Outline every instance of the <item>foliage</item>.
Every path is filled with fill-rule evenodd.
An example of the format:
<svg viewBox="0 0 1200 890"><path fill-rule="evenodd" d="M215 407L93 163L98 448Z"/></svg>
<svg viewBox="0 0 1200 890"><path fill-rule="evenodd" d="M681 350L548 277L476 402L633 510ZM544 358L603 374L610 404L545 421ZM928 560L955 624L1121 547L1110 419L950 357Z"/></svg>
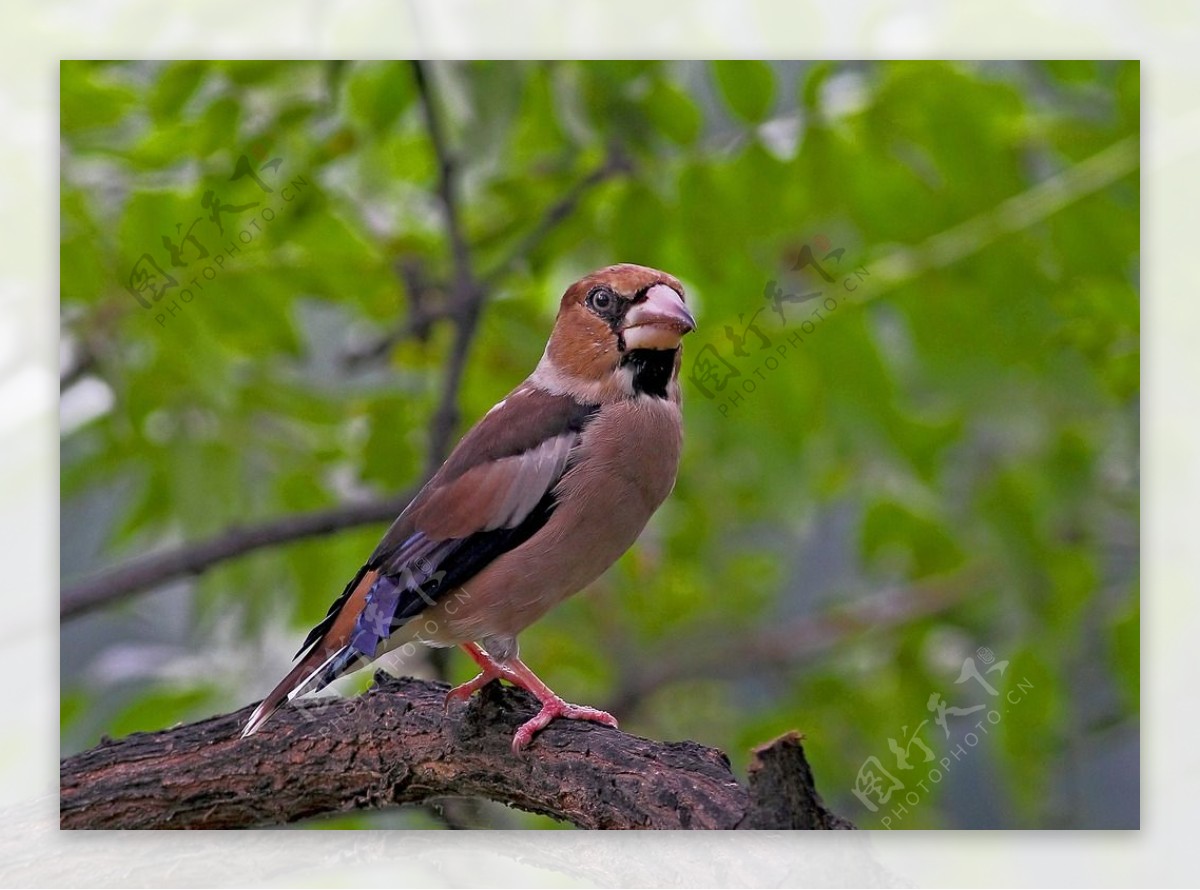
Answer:
<svg viewBox="0 0 1200 890"><path fill-rule="evenodd" d="M865 826L880 824L904 793L872 813L851 792L871 756L920 798L892 827L1111 826L1137 824L1138 614L1139 181L1136 163L1054 207L1039 197L1020 219L1004 202L1071 179L1079 164L1139 133L1137 63L623 63L433 63L432 86L458 167L462 221L488 299L459 394L464 428L528 373L540 354L561 289L581 273L620 260L660 267L683 279L701 322L685 357L686 452L675 493L633 550L602 580L523 635L527 661L568 698L601 706L619 701L623 727L658 739L692 737L744 759L748 748L792 727L804 731L819 786L831 806ZM439 168L410 64L315 62L62 63L61 295L63 344L62 543L63 579L231 527L405 489L420 479L453 331L436 313L454 273L437 186ZM291 652L380 535L373 526L252 553L190 581L65 624L63 634L64 754L111 734L153 728L249 703L281 676ZM985 710L935 725L930 694L959 709L994 703L1001 720L989 725ZM130 280L146 253L177 284L155 303L153 278ZM900 771L888 742L916 731L912 771ZM950 767L923 792L924 748ZM958 685L966 658L985 671L989 657L1008 666ZM430 312L429 326L397 336L412 313ZM1117 763L1126 793L1101 791ZM451 657L451 677L467 677L466 659ZM809 301L770 303L771 291Z"/></svg>

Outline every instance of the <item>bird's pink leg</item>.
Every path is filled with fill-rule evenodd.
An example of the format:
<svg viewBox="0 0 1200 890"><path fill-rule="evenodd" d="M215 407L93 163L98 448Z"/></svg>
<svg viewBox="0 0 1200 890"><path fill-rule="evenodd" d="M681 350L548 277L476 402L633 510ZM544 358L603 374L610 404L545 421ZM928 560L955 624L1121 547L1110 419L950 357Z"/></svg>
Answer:
<svg viewBox="0 0 1200 890"><path fill-rule="evenodd" d="M447 694L444 706L448 707L453 701L466 701L470 696L493 680L502 676L502 669L500 665L490 658L484 650L476 644L468 643L460 647L465 651L481 666L482 672L472 679L451 689Z"/></svg>
<svg viewBox="0 0 1200 890"><path fill-rule="evenodd" d="M472 680L453 689L447 696L447 701L465 699L493 679L500 677L532 693L542 704L542 708L536 716L521 726L514 736L512 744L513 752L519 752L530 744L535 734L544 728L555 718L588 720L615 728L618 726L616 719L606 712L588 707L569 704L557 695L517 657L504 664L493 659L477 644L469 643L461 646L483 670Z"/></svg>

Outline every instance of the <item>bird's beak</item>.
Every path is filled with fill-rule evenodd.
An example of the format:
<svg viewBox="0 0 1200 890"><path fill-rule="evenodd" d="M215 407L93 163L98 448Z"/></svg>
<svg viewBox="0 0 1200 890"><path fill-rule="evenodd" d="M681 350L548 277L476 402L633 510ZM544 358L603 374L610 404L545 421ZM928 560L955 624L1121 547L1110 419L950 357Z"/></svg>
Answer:
<svg viewBox="0 0 1200 890"><path fill-rule="evenodd" d="M627 350L638 349L673 349L678 347L683 336L695 329L697 323L677 292L667 285L659 284L650 287L642 301L635 304L628 311L620 330L624 337Z"/></svg>

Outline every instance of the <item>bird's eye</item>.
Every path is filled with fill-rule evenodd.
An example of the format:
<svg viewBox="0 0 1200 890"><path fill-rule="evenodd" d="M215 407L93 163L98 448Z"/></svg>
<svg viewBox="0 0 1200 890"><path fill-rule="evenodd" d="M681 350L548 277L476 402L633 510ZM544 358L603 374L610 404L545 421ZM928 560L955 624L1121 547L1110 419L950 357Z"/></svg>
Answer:
<svg viewBox="0 0 1200 890"><path fill-rule="evenodd" d="M599 311L605 311L611 307L613 300L612 294L606 290L601 289L593 292L589 295L589 302L592 309Z"/></svg>

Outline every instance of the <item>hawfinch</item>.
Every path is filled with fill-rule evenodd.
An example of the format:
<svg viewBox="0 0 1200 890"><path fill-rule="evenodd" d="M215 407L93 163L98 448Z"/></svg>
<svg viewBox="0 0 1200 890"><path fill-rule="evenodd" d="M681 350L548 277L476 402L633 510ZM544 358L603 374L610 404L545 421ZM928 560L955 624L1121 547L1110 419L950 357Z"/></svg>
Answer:
<svg viewBox="0 0 1200 890"><path fill-rule="evenodd" d="M491 680L501 678L530 691L541 703L540 713L517 730L511 747L518 752L556 717L588 720L615 727L617 721L604 711L565 703L518 658L517 635L562 600L590 584L630 547L674 485L682 439L679 375L682 337L696 327L678 280L660 271L627 263L601 269L574 284L564 293L549 342L534 372L478 421L398 518L301 647L299 663L252 713L242 736L253 734L284 701L322 688L340 676L414 640L432 646L461 646L482 670L476 678L450 691L447 702L464 700Z"/></svg>

